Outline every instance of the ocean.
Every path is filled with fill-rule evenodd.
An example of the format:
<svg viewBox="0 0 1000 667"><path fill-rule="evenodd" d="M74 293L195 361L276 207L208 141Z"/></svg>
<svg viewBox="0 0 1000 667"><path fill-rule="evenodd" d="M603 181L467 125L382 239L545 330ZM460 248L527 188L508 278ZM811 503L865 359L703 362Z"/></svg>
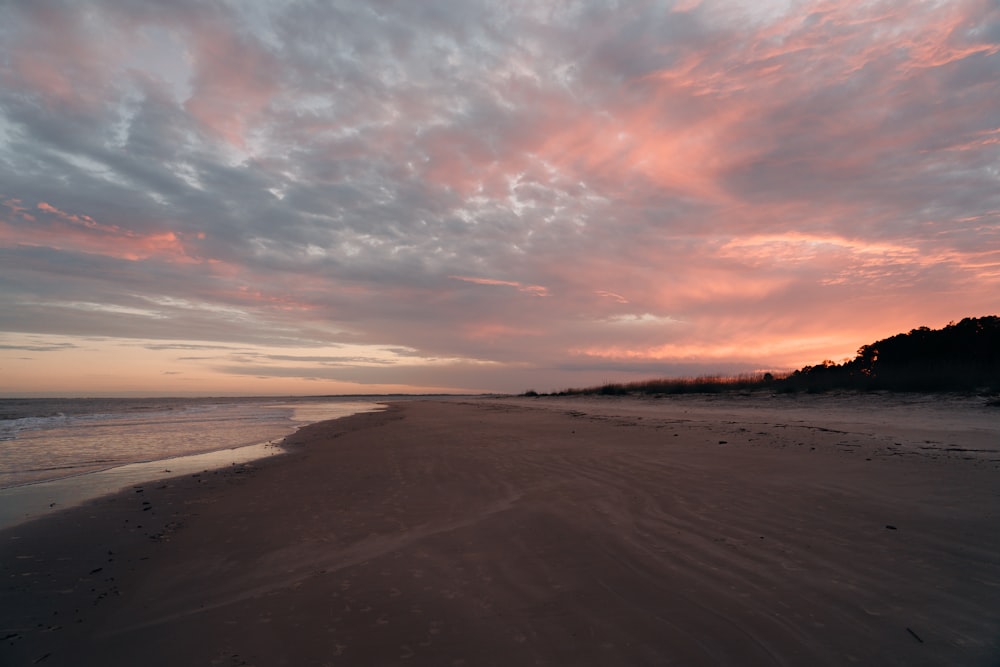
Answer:
<svg viewBox="0 0 1000 667"><path fill-rule="evenodd" d="M0 529L54 510L77 504L137 483L246 462L282 452L276 443L303 425L379 409L384 406L370 400L348 397L238 398L146 398L0 399Z"/></svg>

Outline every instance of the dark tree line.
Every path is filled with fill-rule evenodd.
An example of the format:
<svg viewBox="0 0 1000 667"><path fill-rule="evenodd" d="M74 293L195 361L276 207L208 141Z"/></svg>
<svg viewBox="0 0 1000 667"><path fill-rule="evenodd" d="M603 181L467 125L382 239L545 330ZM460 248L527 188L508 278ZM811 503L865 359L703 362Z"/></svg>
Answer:
<svg viewBox="0 0 1000 667"><path fill-rule="evenodd" d="M828 361L816 366L808 366L777 382L790 390L821 391L836 388L851 388L871 390L922 391L1000 390L1000 316L986 316L978 318L967 318L938 330L922 327L862 346L853 360L838 365Z"/></svg>
<svg viewBox="0 0 1000 667"><path fill-rule="evenodd" d="M922 327L862 346L854 359L840 364L828 360L814 366L807 366L784 377L776 377L770 373L723 377L673 378L624 383L611 383L595 387L564 390L557 395L594 394L616 395L643 394L713 393L737 390L769 389L780 392L819 392L837 389L911 391L982 391L1000 394L1000 316L986 316L978 318L967 318L938 330ZM524 395L535 396L540 395L532 389Z"/></svg>

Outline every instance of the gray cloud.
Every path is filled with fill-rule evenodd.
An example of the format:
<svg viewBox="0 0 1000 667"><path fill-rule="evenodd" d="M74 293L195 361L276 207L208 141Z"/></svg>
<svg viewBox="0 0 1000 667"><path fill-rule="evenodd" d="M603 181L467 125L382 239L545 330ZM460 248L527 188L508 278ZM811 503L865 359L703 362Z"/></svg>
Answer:
<svg viewBox="0 0 1000 667"><path fill-rule="evenodd" d="M0 345L0 349L39 352L61 351L76 348L76 345L68 343L62 344L32 345Z"/></svg>

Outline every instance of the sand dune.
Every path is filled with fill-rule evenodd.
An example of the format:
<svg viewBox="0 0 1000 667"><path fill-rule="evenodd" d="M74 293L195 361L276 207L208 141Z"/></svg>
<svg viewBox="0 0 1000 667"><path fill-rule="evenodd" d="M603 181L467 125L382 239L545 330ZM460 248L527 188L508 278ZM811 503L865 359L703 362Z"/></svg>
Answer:
<svg viewBox="0 0 1000 667"><path fill-rule="evenodd" d="M394 404L390 410L306 427L290 440L291 454L259 464L151 485L0 533L4 580L1 664L153 665L995 665L1000 657L1000 455L987 444L1000 442L1000 415L963 405L975 418L898 422L909 408L886 396L882 412L841 399L808 398L795 405L723 400L524 399L417 401Z"/></svg>

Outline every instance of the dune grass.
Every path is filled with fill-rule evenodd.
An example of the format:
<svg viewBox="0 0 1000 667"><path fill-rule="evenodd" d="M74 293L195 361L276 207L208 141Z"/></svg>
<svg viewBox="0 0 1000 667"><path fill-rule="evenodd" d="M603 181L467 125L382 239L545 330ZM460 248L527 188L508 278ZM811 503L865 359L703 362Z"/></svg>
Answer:
<svg viewBox="0 0 1000 667"><path fill-rule="evenodd" d="M721 375L708 375L686 378L664 378L618 383L612 382L590 387L570 388L544 395L532 389L521 396L544 396L604 395L609 396L648 395L715 394L741 392L768 391L774 393L822 393L839 390L858 391L933 392L969 392L987 395L1000 394L1000 378L993 369L978 369L961 366L886 370L877 376L851 372L845 365L820 365L789 373L751 373L727 376ZM1000 407L1000 398L989 403Z"/></svg>
<svg viewBox="0 0 1000 667"><path fill-rule="evenodd" d="M774 386L778 381L772 373L748 373L728 376L722 375L707 375L690 378L664 378L622 383L606 383L595 387L569 388L553 394L565 396L578 395L669 395L699 393L719 393L735 391L750 391ZM524 396L541 395L533 391L527 391Z"/></svg>

